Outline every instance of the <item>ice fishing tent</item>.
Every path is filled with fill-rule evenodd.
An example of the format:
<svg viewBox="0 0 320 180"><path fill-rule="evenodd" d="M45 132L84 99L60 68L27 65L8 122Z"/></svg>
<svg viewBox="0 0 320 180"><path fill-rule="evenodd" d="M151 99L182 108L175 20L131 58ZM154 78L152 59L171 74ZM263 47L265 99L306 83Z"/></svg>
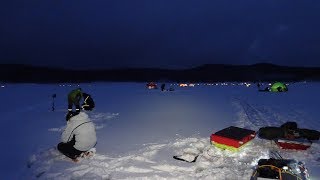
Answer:
<svg viewBox="0 0 320 180"><path fill-rule="evenodd" d="M279 82L275 82L275 84L274 82L270 88L270 91L273 92L284 92L288 91L288 90L287 86L283 83Z"/></svg>
<svg viewBox="0 0 320 180"><path fill-rule="evenodd" d="M153 82L150 82L146 84L146 87L149 89L157 89L157 84Z"/></svg>

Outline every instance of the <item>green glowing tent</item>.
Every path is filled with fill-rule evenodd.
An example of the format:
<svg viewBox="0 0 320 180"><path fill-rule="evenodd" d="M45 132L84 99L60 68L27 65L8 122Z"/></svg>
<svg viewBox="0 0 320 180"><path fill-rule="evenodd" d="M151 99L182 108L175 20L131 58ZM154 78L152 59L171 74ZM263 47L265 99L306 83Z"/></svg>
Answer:
<svg viewBox="0 0 320 180"><path fill-rule="evenodd" d="M287 86L283 83L279 82L275 82L274 85L273 83L270 89L271 92L284 92L288 91L288 90Z"/></svg>

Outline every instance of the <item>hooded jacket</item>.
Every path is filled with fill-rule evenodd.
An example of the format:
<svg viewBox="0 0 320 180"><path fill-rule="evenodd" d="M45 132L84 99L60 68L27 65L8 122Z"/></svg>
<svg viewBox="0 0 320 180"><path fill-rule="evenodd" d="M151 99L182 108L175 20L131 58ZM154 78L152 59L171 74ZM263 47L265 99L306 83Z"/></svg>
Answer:
<svg viewBox="0 0 320 180"><path fill-rule="evenodd" d="M97 141L95 126L86 113L82 112L79 113L79 114L75 116L70 118L65 129L62 134L61 138L62 142L66 143L71 141L74 136L75 140L75 143L74 148L80 151L87 151L94 147Z"/></svg>

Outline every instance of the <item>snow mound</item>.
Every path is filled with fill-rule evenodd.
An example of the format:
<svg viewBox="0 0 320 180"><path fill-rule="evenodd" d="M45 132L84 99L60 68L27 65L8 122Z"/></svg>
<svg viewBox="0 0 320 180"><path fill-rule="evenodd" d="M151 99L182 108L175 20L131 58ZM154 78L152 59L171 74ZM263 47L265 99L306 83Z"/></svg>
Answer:
<svg viewBox="0 0 320 180"><path fill-rule="evenodd" d="M28 168L31 173L29 174L30 178L47 179L218 179L249 179L253 169L259 159L269 157L269 150L276 146L272 143L263 141L259 139L255 139L239 152L231 152L227 150L222 150L211 145L209 139L210 138L192 137L191 138L177 139L173 140L167 144L153 144L119 157L112 157L97 153L91 159L84 159L78 163L73 162L61 154L54 148L49 149L36 154L32 155L28 163ZM189 163L172 159L173 155L200 155L195 163ZM305 157L305 154L301 154L301 157ZM287 155L283 153L284 158Z"/></svg>

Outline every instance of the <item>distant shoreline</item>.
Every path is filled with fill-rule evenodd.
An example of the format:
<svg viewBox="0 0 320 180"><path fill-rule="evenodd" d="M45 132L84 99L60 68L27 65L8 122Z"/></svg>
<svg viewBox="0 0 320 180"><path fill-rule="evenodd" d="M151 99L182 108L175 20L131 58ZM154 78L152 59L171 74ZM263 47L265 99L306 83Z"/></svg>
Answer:
<svg viewBox="0 0 320 180"><path fill-rule="evenodd" d="M262 64L245 65L208 64L188 69L181 69L177 70L152 68L132 68L96 70L75 70L59 68L43 67L39 67L30 65L16 64L0 64L0 82L7 83L38 83L42 84L53 83L76 83L105 82L147 82L151 81L160 82L196 82L203 83L226 82L242 82L246 81L255 82L262 82L283 81L287 82L308 81L320 81L320 67L293 67L273 65L274 64L260 63Z"/></svg>

